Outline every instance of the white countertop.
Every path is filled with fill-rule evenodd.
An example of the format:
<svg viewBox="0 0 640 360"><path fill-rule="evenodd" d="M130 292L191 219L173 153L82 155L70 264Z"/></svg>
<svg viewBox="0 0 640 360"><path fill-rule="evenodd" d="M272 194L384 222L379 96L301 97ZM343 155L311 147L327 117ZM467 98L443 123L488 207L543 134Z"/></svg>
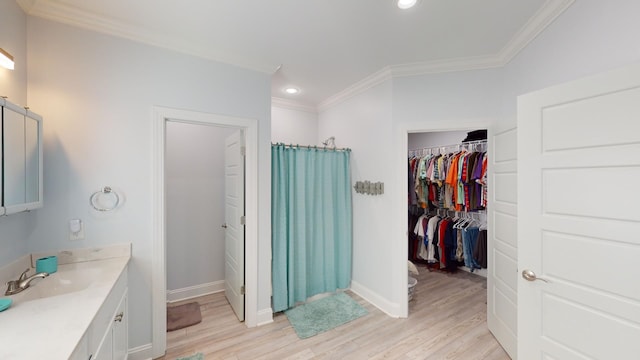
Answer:
<svg viewBox="0 0 640 360"><path fill-rule="evenodd" d="M3 287L0 297L9 297L14 301L10 308L0 313L0 359L68 359L92 322L95 316L125 268L130 258L130 256L60 265L57 272L44 279L36 279L31 283L31 287L16 295L5 296ZM29 274L33 275L33 268Z"/></svg>

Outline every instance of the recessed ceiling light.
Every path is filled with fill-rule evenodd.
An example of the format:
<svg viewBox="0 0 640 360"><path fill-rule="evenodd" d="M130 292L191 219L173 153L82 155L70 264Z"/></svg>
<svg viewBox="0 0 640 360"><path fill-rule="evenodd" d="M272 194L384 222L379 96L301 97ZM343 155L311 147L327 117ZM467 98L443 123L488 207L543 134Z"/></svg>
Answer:
<svg viewBox="0 0 640 360"><path fill-rule="evenodd" d="M398 0L397 5L400 9L408 9L416 5L417 1L418 0Z"/></svg>
<svg viewBox="0 0 640 360"><path fill-rule="evenodd" d="M288 94L293 95L297 94L301 91L297 88L293 87L288 87L284 89L284 92Z"/></svg>

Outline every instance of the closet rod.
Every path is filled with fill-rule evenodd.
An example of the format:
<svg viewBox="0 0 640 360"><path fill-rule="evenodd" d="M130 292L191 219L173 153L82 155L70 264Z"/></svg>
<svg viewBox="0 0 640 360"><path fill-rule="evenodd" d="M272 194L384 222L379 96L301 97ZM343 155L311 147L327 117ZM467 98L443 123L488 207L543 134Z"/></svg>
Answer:
<svg viewBox="0 0 640 360"><path fill-rule="evenodd" d="M412 149L408 151L411 152L419 152L427 150L431 151L432 150L437 150L450 148L454 148L454 147L458 150L462 149L463 148L468 148L468 146L482 145L486 145L487 144L487 140L485 138L484 140L480 140L472 141L456 144L438 146L421 148L419 149Z"/></svg>
<svg viewBox="0 0 640 360"><path fill-rule="evenodd" d="M351 149L349 148L340 148L323 146L303 145L296 144L296 145L291 144L277 143L271 143L272 146L283 146L287 148L303 148L310 149L323 150L344 151L351 151Z"/></svg>
<svg viewBox="0 0 640 360"><path fill-rule="evenodd" d="M480 221L482 218L487 216L486 210L464 211L454 210L447 208L435 208L437 209L426 210L424 214L431 213L433 210L437 215L444 214L442 215L458 216L476 219L475 214Z"/></svg>

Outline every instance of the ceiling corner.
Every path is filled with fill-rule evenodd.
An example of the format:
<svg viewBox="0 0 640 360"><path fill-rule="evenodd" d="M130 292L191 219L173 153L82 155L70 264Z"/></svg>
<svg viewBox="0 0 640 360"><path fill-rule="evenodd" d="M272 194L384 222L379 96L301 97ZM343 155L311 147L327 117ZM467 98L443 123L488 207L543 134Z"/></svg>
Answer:
<svg viewBox="0 0 640 360"><path fill-rule="evenodd" d="M39 0L16 0L17 4L22 8L25 13L30 14L31 14L33 8L35 7L36 3Z"/></svg>
<svg viewBox="0 0 640 360"><path fill-rule="evenodd" d="M513 58L541 33L557 18L576 1L574 0L548 0L511 39L497 56L500 58L503 66L510 62Z"/></svg>
<svg viewBox="0 0 640 360"><path fill-rule="evenodd" d="M318 106L318 112L324 111L333 106L369 89L370 89L392 78L392 74L391 67L387 66L373 74L354 84L321 102Z"/></svg>

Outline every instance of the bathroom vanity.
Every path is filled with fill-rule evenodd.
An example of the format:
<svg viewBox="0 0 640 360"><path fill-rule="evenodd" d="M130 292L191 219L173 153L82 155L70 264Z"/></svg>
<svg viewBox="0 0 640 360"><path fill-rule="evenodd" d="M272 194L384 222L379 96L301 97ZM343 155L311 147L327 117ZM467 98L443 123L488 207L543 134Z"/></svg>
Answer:
<svg viewBox="0 0 640 360"><path fill-rule="evenodd" d="M122 360L127 358L128 345L127 276L127 268L130 257L130 245L126 245L119 249L90 249L59 252L60 263L56 272L43 279L35 280L28 289L9 297L14 301L10 308L0 313L0 336L4 345L0 348L0 359L27 359ZM42 255L33 254L34 259Z"/></svg>

